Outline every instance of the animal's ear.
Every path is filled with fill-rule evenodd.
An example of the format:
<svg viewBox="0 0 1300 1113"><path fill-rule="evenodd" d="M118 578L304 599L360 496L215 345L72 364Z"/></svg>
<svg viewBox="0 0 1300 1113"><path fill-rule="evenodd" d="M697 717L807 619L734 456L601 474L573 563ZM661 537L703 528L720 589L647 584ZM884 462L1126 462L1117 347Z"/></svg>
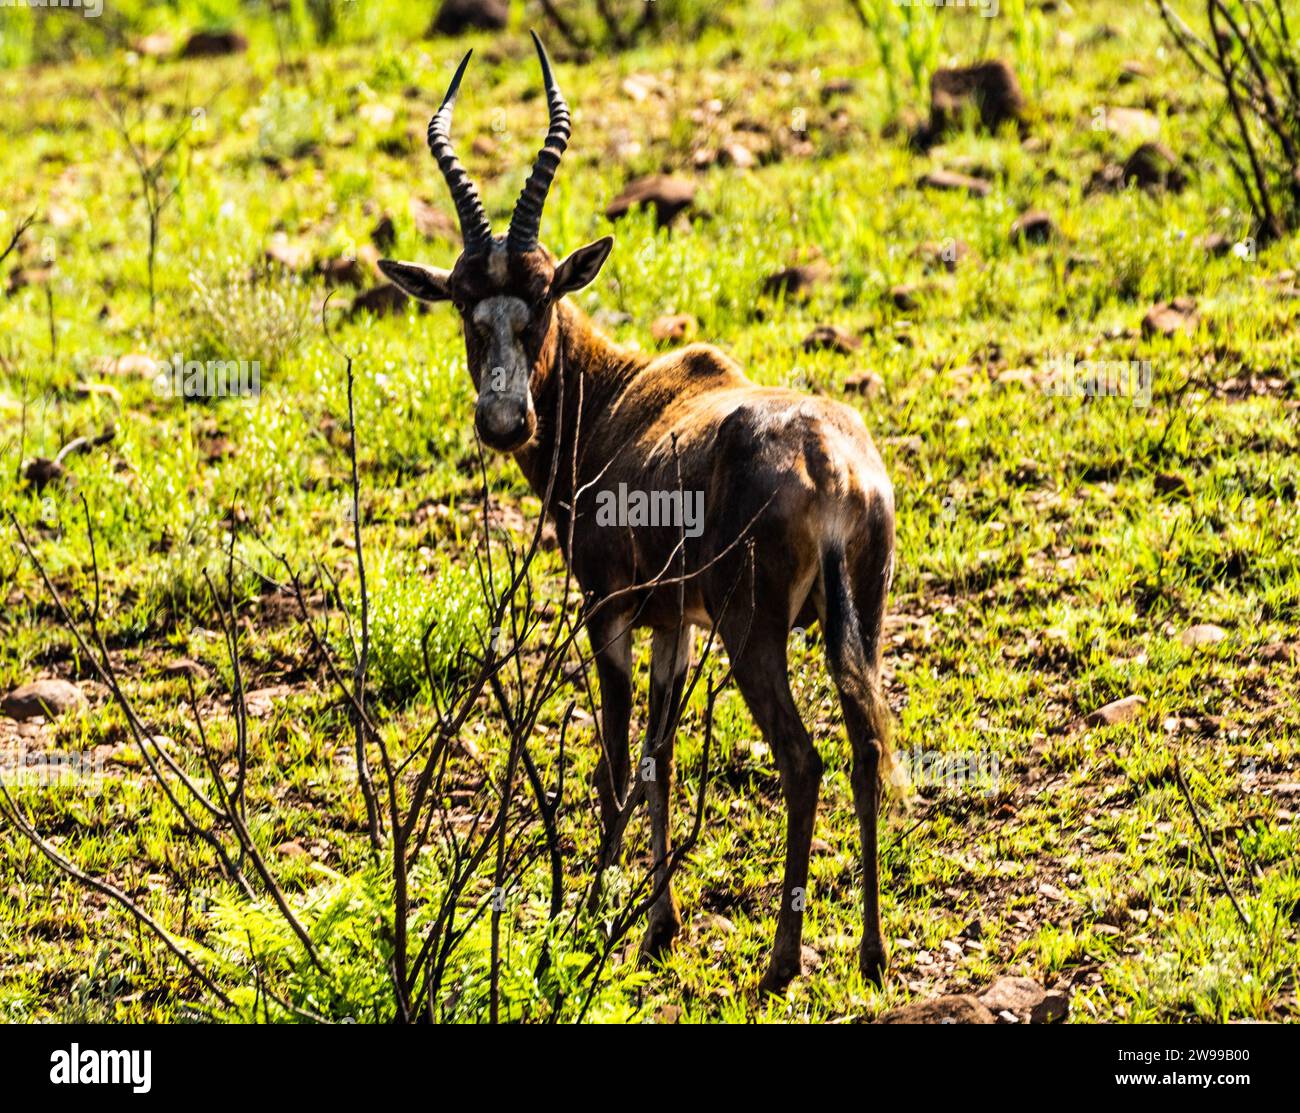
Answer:
<svg viewBox="0 0 1300 1113"><path fill-rule="evenodd" d="M613 236L606 236L573 252L557 266L551 288L551 297L555 299L584 288L595 279L611 251L614 243Z"/></svg>
<svg viewBox="0 0 1300 1113"><path fill-rule="evenodd" d="M449 277L450 272L413 263L382 259L377 263L383 274L402 290L412 297L425 302L438 302L450 299Z"/></svg>

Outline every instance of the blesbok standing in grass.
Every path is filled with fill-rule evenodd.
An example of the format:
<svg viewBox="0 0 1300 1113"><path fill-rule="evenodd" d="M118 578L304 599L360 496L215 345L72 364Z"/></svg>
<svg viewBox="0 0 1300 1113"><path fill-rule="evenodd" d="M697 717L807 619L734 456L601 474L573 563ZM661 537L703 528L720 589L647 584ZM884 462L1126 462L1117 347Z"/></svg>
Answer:
<svg viewBox="0 0 1300 1113"><path fill-rule="evenodd" d="M504 236L494 236L475 187L454 152L448 133L452 110L470 55L464 58L428 131L429 146L451 190L463 234L464 250L450 271L385 259L380 268L396 285L418 300L451 301L463 320L468 367L478 394L474 421L483 443L514 458L542 497L562 539L571 535L570 568L592 606L588 629L599 679L603 751L595 776L609 857L619 853L611 834L629 793L632 630L646 626L652 633L649 730L656 776L646 785L656 870L665 871L669 851L673 737L696 625L714 624L731 660L736 682L775 758L788 814L784 876L775 942L762 987L778 992L799 972L810 847L823 765L796 708L787 677L787 642L792 627L820 621L853 752L851 781L861 837L865 896L860 968L878 982L887 960L878 911L877 829L881 787L888 764L888 710L880 685L881 629L894 558L894 496L882 463L859 413L844 404L753 384L720 350L701 344L655 358L616 345L565 297L593 282L614 245L607 236L558 261L538 242L543 205L571 133L570 114L536 34L551 126ZM614 492L703 493L703 521L687 532L676 522L614 527L596 509ZM659 954L680 930L681 918L666 874L660 873L661 894L651 908L642 954Z"/></svg>

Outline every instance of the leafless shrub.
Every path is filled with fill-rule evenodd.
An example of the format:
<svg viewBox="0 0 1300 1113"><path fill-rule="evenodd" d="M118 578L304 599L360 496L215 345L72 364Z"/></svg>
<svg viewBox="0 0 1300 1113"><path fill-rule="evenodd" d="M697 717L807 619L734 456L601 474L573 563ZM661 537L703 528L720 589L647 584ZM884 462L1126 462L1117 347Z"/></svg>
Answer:
<svg viewBox="0 0 1300 1113"><path fill-rule="evenodd" d="M1233 127L1214 131L1253 216L1260 242L1270 242L1300 227L1300 45L1289 25L1285 0L1204 0L1208 36L1199 35L1163 0L1158 0L1161 15L1179 49L1205 77L1221 88Z"/></svg>
<svg viewBox="0 0 1300 1113"><path fill-rule="evenodd" d="M546 972L554 944L582 939L583 967L556 984L549 1002L550 1017L585 1017L612 956L633 926L666 890L674 874L697 844L706 803L715 701L730 676L713 677L710 658L717 628L711 629L679 701L664 711L674 719L706 675L703 752L691 831L643 874L596 930L586 912L597 904L604 869L596 869L585 892L566 901L563 822L595 820L594 810L566 808L565 773L568 737L578 699L591 698L590 657L579 640L594 607L610 606L626 591L596 603L557 607L550 618L538 603L532 571L552 493L549 489L532 539L523 550L491 532L491 495L480 453L482 533L474 558L492 622L450 691L433 683L434 714L432 724L415 738L392 741L367 691L370 599L362 543L363 501L358 466L352 359L346 353L351 511L359 596L358 626L348 626L351 666L335 657L332 638L311 606L307 578L283 555L271 553L297 606L322 674L337 693L349 718L371 857L387 878L384 937L390 943L388 1017L404 1023L445 1017L456 988L446 981L475 925L490 919L488 1012L492 1021L502 1020L503 918L507 894L540 859L548 864L549 898L535 972ZM235 738L233 772L223 772L191 679L188 694L194 735L188 748L157 737L145 724L116 673L103 633L98 558L91 533L93 598L79 600L79 615L64 601L15 516L10 516L23 550L37 570L61 620L122 713L151 777L189 833L209 850L217 872L250 901L269 899L314 968L329 975L316 938L289 901L251 833L273 801L250 798L250 719L241 663L241 617L233 594L235 539L232 529L224 590L205 572L209 595L223 633L231 677L228 694ZM179 937L121 889L88 873L42 836L0 780L0 816L69 878L112 899L166 946L222 1009L233 1009L230 988ZM478 717L494 711L507 739L504 767L486 776L468 824L451 822L452 756L463 751ZM273 1002L299 1019L325 1020L258 965L254 1001ZM557 751L543 756L536 747L540 719L563 688L576 690L561 718ZM684 536L671 564L629 591L685 585ZM421 860L437 862L439 884L431 900L411 894L411 871ZM639 780L623 802L616 824L620 833L643 798L646 784ZM656 757L655 731L648 731L642 757ZM558 440L551 475L577 462L559 459ZM571 577L566 572L562 598L568 600ZM338 599L338 584L321 572ZM83 499L87 530L92 520Z"/></svg>

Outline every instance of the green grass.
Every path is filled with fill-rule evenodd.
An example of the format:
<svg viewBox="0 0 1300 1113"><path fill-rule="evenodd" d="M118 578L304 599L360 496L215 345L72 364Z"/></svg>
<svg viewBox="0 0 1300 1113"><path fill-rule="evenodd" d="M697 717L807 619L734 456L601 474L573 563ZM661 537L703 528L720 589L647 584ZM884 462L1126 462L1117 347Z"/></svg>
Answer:
<svg viewBox="0 0 1300 1113"><path fill-rule="evenodd" d="M688 928L661 969L645 972L620 953L589 1016L650 1019L674 1005L687 1020L866 1018L888 1006L1018 973L1073 987L1072 1020L1296 1019L1300 913L1297 662L1265 647L1298 640L1297 306L1281 273L1300 265L1294 239L1249 258L1210 258L1194 244L1209 231L1244 236L1247 220L1207 137L1217 115L1144 6L1109 2L989 21L990 52L1016 59L1034 107L1033 140L965 133L923 157L891 131L886 77L847 4L785 0L701 35L558 68L577 126L544 220L543 238L558 255L610 230L602 208L632 175L669 168L698 177L697 220L660 232L644 214L614 225L615 254L581 301L620 341L648 346L654 317L685 310L759 382L813 387L861 407L898 492L899 558L885 661L899 749L997 764L996 791L925 784L883 834L884 920L893 962L884 990L864 986L855 966L860 922L856 842L842 726L815 634L792 652L792 685L827 765L804 937L823 962L774 1003L754 993L774 928L784 820L775 770L734 690L717 706L715 772L701 841L676 881ZM395 220L395 255L449 266L455 248L420 237L407 206L411 195L450 209L421 136L464 43L414 40L421 28L381 22L281 73L269 28L254 23L247 57L198 64L134 62L155 143L180 112L202 105L205 124L180 147L178 196L163 220L156 317L146 298L144 212L125 150L90 95L121 80L121 54L2 72L0 236L25 212L63 215L32 230L29 267L49 241L57 354L52 357L45 288L32 285L0 299L0 508L21 520L61 591L75 598L91 585L82 496L94 522L113 656L152 730L192 745L184 682L163 669L179 656L201 661L221 743L232 733L218 712L229 665L202 573L223 576L230 515L242 520L236 570L246 687L286 689L252 730L254 835L272 854L293 901L331 952L332 979L312 979L281 923L219 883L148 776L119 712L91 682L88 712L24 737L0 718L0 744L94 752L106 762L102 784L19 788L26 811L81 866L126 888L172 930L190 929L245 1013L252 1008L249 953L328 1016L382 1017L384 881L369 864L345 717L292 610L264 601L278 551L300 568L327 567L355 601L344 364L321 330L316 279L247 280L276 231L324 258L358 249L384 211ZM374 608L373 678L394 737L429 722L419 637L436 615L435 664L447 676L487 624L471 559L479 531L471 388L454 313L345 320L346 289L331 302L333 341L355 357L365 542ZM0 1015L8 1019L185 1019L205 1003L201 989L115 907L58 875L11 830L1 830ZM545 127L527 35L518 28L480 41L454 125L460 151L498 221L510 210ZM7 538L0 559L0 691L42 673L89 681L33 570ZM1096 107L1147 106L1196 173L1183 195L1084 194L1091 173L1135 145L1092 127ZM116 356L260 360L260 399L190 404L156 395L145 375L103 369ZM539 864L507 913L506 1014L537 1018L580 955L561 955L551 984L533 979L547 877ZM1150 362L1152 403L1050 397L1035 383L1047 361L1067 357ZM596 749L590 721L574 725L565 757L568 890L580 893L598 838L586 788ZM69 460L69 478L36 496L14 480L20 455L43 455L112 421L115 443ZM805 304L760 298L765 274L820 255L833 273ZM517 541L528 538L539 505L510 462L494 461L488 476ZM685 830L698 787L703 702L695 700L679 736L678 834ZM1152 302L1195 296L1204 322L1191 337L1144 340L1139 325ZM450 1019L484 1017L486 929L469 938ZM693 152L736 136L764 139L774 154L756 169L693 169ZM984 200L917 188L930 167L982 168L996 183ZM1176 757L1252 930L1239 923L1171 772ZM1049 245L1013 246L1009 225L1029 207L1048 210L1063 236ZM801 351L806 332L827 321L863 334L852 357ZM916 248L954 237L974 250L953 274L928 271ZM1079 717L1129 693L1148 701L1127 724L1088 730ZM953 16L935 59L970 61L979 37ZM477 757L499 779L505 756L500 727L484 716ZM552 773L565 690L546 709L539 746ZM563 607L559 561L541 556L542 605ZM1200 621L1226 628L1224 642L1191 650L1179 635ZM874 397L844 392L845 379L869 369L884 382ZM460 792L486 792L476 763L457 757ZM895 309L890 287L923 283L916 311ZM621 91L630 74L655 77L648 105ZM923 108L901 67L896 92L903 110ZM1118 85L1125 59L1146 62L1149 77ZM630 831L635 865L647 851L640 819ZM823 101L820 86L843 77L853 90ZM441 884L431 867L415 879L425 898ZM81 382L110 383L117 395L76 392Z"/></svg>

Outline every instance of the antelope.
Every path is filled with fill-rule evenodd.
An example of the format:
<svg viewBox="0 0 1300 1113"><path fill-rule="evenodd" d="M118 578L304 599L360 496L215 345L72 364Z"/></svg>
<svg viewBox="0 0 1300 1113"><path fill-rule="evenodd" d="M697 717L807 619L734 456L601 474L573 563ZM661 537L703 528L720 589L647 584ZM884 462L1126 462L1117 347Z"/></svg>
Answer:
<svg viewBox="0 0 1300 1113"><path fill-rule="evenodd" d="M859 957L863 976L879 985L887 962L879 915L877 835L882 788L888 779L890 717L880 680L882 622L894 564L894 491L860 413L847 405L786 389L757 386L725 353L702 343L656 357L617 345L566 297L593 283L614 245L607 235L558 260L538 241L544 204L571 134L571 116L540 38L533 33L549 110L549 130L503 236L494 235L475 186L457 157L449 134L453 108L472 52L463 58L428 129L428 144L454 199L464 246L451 271L387 259L378 264L395 286L424 303L450 301L461 316L468 369L477 393L474 427L489 449L513 456L556 527L569 569L592 606L587 626L598 678L602 750L594 775L608 861L617 857L616 821L629 794L633 630L651 631L649 714L644 752L653 755L655 775L646 786L657 897L649 911L640 955L651 960L669 948L682 923L668 872L674 737L696 626L717 631L739 690L774 757L787 814L783 881L774 944L760 990L779 994L801 970L801 940L810 851L823 764L799 715L788 681L787 645L792 628L820 623L852 750L851 784L861 840L864 926ZM703 523L692 538L669 526L616 529L596 522L595 494L622 488L703 492ZM647 583L646 570L683 567L683 575Z"/></svg>

